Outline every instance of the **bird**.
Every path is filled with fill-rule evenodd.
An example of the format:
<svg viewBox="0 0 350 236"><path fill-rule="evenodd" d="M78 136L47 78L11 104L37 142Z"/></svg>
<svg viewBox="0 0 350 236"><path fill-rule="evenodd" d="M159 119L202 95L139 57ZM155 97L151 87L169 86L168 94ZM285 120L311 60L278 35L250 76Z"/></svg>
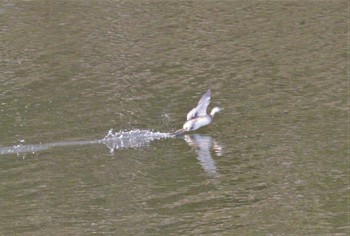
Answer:
<svg viewBox="0 0 350 236"><path fill-rule="evenodd" d="M182 129L177 130L173 135L177 136L189 131L193 131L198 129L211 123L215 114L218 112L222 111L223 109L219 107L215 107L211 110L210 114L207 114L207 108L211 100L211 96L212 94L210 89L208 89L202 96L199 101L196 107L189 111L187 115L187 120L184 124Z"/></svg>

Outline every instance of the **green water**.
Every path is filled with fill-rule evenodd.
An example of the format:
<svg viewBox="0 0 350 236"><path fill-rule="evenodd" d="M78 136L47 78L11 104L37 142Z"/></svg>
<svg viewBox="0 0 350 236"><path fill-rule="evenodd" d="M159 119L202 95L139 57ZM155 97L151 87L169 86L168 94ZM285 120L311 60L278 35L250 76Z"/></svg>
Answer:
<svg viewBox="0 0 350 236"><path fill-rule="evenodd" d="M0 235L87 235L91 234L124 235L349 235L349 143L348 26L348 2L343 1L149 1L144 3L140 1L5 1L0 3L0 148L16 145L65 144L33 152L0 155ZM112 127L115 131L142 129L158 132L172 132L181 127L189 110L195 106L202 93L209 88L213 93L211 105L225 108L215 118L212 124L185 137L156 140L144 146L118 149L112 153L104 144L72 145L76 142L102 139Z"/></svg>

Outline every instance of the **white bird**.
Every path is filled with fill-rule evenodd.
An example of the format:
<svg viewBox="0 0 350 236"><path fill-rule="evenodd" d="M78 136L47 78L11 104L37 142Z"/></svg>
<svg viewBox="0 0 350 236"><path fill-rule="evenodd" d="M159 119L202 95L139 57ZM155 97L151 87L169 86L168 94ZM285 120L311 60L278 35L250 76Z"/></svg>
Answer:
<svg viewBox="0 0 350 236"><path fill-rule="evenodd" d="M222 109L218 107L214 107L211 111L209 115L207 113L207 108L210 102L211 98L211 91L209 88L202 96L198 103L196 107L191 110L187 115L187 120L183 126L183 128L175 132L174 135L179 135L185 132L190 131L196 130L203 126L205 126L211 123L213 119L215 113L220 112Z"/></svg>

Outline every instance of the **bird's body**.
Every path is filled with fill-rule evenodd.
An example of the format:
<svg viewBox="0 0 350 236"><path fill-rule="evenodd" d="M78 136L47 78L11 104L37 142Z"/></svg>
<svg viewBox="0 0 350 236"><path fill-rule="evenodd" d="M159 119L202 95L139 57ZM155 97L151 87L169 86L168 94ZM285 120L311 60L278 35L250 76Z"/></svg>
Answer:
<svg viewBox="0 0 350 236"><path fill-rule="evenodd" d="M218 107L214 107L209 115L208 113L207 115L207 108L210 102L211 98L211 91L210 89L204 94L203 94L196 107L191 110L187 115L187 120L183 126L183 128L175 132L175 135L178 135L188 131L191 131L196 130L203 126L205 126L211 123L213 119L215 113L221 111L222 109Z"/></svg>

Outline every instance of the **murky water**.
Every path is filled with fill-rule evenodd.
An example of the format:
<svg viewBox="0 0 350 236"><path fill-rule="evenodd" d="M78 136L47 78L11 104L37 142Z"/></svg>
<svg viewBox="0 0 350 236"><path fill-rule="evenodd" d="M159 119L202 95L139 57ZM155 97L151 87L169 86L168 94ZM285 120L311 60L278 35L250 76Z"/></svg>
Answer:
<svg viewBox="0 0 350 236"><path fill-rule="evenodd" d="M92 233L118 235L346 235L349 231L349 195L348 88L347 1L192 1L150 1L143 3L136 1L2 1L0 5L0 154L0 235L83 235ZM195 106L202 93L209 88L214 92L210 107L219 106L225 109L215 117L213 124L180 138L171 137L170 133L181 127L189 110ZM111 128L115 131L104 139Z"/></svg>

